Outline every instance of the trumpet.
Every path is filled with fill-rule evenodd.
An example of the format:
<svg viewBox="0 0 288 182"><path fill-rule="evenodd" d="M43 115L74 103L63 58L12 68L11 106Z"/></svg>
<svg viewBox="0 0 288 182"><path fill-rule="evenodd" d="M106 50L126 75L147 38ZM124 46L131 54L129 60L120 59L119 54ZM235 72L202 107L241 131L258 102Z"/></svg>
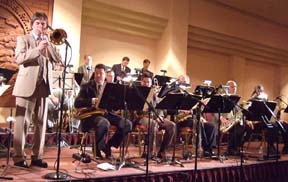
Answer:
<svg viewBox="0 0 288 182"><path fill-rule="evenodd" d="M50 32L49 38L50 36L50 42L56 45L62 45L64 43L68 45L70 48L70 46L67 40L66 41L67 37L67 34L65 30L61 29L54 29L50 26L47 27L53 32Z"/></svg>

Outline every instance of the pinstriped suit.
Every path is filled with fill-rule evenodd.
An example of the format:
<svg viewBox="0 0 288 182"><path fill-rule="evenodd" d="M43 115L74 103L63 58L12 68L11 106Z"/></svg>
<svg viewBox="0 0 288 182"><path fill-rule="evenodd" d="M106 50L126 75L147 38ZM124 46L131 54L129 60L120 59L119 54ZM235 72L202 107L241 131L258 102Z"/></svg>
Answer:
<svg viewBox="0 0 288 182"><path fill-rule="evenodd" d="M33 122L34 130L34 138L32 148L32 159L41 159L42 157L45 139L45 135L47 115L47 108L46 97L50 94L52 87L52 65L52 61L57 62L61 61L60 56L52 45L48 45L46 53L41 52L37 47L36 41L32 33L30 34L17 37L17 41L15 53L16 61L19 65L19 72L14 86L13 95L16 96L16 122L14 126L14 147L15 151L14 162L18 162L25 159L24 145L26 141L26 137L30 123ZM45 70L41 76L41 70Z"/></svg>

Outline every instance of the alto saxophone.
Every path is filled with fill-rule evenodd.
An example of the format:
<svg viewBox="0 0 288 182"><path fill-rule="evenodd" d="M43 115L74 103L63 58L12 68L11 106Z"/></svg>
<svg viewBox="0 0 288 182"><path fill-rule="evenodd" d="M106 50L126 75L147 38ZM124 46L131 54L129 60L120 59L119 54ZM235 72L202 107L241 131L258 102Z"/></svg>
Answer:
<svg viewBox="0 0 288 182"><path fill-rule="evenodd" d="M73 116L75 119L82 120L86 118L90 117L94 115L103 115L105 114L105 110L103 109L98 108L98 109L90 107L86 107L82 108L74 108L73 112Z"/></svg>

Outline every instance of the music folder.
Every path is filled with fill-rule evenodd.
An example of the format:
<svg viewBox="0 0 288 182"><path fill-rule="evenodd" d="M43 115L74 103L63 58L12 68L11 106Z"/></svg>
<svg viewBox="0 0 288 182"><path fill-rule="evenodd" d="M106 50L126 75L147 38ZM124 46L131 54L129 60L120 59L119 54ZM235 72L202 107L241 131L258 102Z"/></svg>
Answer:
<svg viewBox="0 0 288 182"><path fill-rule="evenodd" d="M260 121L264 118L261 117L264 116L269 120L271 119L272 115L272 113L268 110L274 111L276 107L277 103L275 102L270 102L253 99L254 100L248 100L253 103L251 105L248 109L249 113L246 113L246 119L252 121Z"/></svg>
<svg viewBox="0 0 288 182"><path fill-rule="evenodd" d="M143 110L145 101L149 93L151 88L150 87L138 86L132 86L125 84L109 83L107 83L102 86L104 87L100 92L98 105L96 107L103 109L112 110L126 109L131 110Z"/></svg>
<svg viewBox="0 0 288 182"><path fill-rule="evenodd" d="M234 107L238 102L240 100L240 96L236 95L212 95L205 107L203 111L205 113L229 113Z"/></svg>
<svg viewBox="0 0 288 182"><path fill-rule="evenodd" d="M160 86L164 86L169 82L171 82L169 81L173 78L171 77L166 76L162 75L164 76L160 75L155 75L153 79L153 82L156 82L154 80L156 79L158 81L158 85Z"/></svg>
<svg viewBox="0 0 288 182"><path fill-rule="evenodd" d="M200 101L201 97L197 95L192 94L180 93L170 93L165 96L162 101L161 101L157 104L156 109L160 109L175 110L189 110L191 109Z"/></svg>

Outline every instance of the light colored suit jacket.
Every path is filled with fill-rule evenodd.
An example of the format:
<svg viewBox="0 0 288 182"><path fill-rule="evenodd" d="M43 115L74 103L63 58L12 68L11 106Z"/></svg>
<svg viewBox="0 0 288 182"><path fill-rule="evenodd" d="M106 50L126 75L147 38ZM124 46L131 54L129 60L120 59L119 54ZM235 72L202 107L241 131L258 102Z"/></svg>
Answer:
<svg viewBox="0 0 288 182"><path fill-rule="evenodd" d="M90 70L87 69L87 65L83 65L78 68L78 73L82 73L83 75L82 82L81 80L81 85L89 82L93 74L94 70L93 69L93 65L90 69Z"/></svg>
<svg viewBox="0 0 288 182"><path fill-rule="evenodd" d="M19 71L16 80L13 92L13 96L24 97L31 97L36 89L40 65L39 64L41 60L46 66L47 64L48 79L50 90L50 94L52 87L52 62L57 62L61 61L61 56L57 52L55 46L50 44L47 49L46 55L42 54L37 47L36 41L31 33L26 35L20 36L17 37L17 41L15 53L16 61L19 65Z"/></svg>

